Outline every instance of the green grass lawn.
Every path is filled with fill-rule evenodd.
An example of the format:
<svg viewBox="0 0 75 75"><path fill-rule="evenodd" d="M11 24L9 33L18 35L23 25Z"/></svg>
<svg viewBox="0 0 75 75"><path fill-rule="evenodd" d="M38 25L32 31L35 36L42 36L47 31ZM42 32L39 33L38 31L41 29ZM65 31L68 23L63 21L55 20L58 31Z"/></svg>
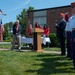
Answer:
<svg viewBox="0 0 75 75"><path fill-rule="evenodd" d="M51 47L49 48L42 48L45 50L57 51L60 51L60 48L55 47ZM7 48L7 49L11 48L12 45L10 44L0 44L0 48ZM24 47L22 43L22 49ZM29 47L28 49L30 49ZM26 49L27 49L27 48L26 47Z"/></svg>
<svg viewBox="0 0 75 75"><path fill-rule="evenodd" d="M49 48L42 48L46 51L50 51L48 50L53 51L60 51L60 48L56 47L51 47Z"/></svg>
<svg viewBox="0 0 75 75"><path fill-rule="evenodd" d="M75 75L75 70L70 69L73 68L72 60L68 60L65 56L61 56L57 54L45 53L31 52L24 52L26 51L22 52L11 51L7 50L9 51L0 51L0 75L64 75L62 74L69 75Z"/></svg>
<svg viewBox="0 0 75 75"><path fill-rule="evenodd" d="M0 48L11 48L12 45L10 44L0 44Z"/></svg>

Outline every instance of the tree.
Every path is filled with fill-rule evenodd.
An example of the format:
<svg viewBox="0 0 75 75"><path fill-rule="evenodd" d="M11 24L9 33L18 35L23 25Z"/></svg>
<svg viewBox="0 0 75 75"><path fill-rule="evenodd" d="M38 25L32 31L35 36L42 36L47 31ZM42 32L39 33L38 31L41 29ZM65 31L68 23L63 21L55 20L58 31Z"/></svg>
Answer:
<svg viewBox="0 0 75 75"><path fill-rule="evenodd" d="M17 15L17 19L19 20L22 27L22 35L25 35L26 29L26 11L27 13L26 9L22 9L24 10L20 13L22 14Z"/></svg>
<svg viewBox="0 0 75 75"><path fill-rule="evenodd" d="M8 30L8 23L4 24L4 27L5 31L3 35L3 39L6 40L9 35Z"/></svg>
<svg viewBox="0 0 75 75"><path fill-rule="evenodd" d="M35 8L30 6L28 10L28 11L35 10L33 9Z"/></svg>
<svg viewBox="0 0 75 75"><path fill-rule="evenodd" d="M31 10L35 9L34 8L30 6L29 9L26 10L25 7L22 11L21 14L19 14L16 16L18 20L19 20L22 27L22 35L26 35L26 27L27 15L27 11Z"/></svg>
<svg viewBox="0 0 75 75"><path fill-rule="evenodd" d="M13 22L9 22L9 23L4 24L4 27L5 31L3 37L4 40L9 39L7 38L11 37L11 32L13 24Z"/></svg>

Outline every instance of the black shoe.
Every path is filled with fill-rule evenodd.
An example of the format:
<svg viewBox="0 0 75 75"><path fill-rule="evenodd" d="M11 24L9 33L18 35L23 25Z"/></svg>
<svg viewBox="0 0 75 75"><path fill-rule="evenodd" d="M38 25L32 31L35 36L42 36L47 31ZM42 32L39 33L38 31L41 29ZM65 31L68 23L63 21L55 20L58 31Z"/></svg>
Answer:
<svg viewBox="0 0 75 75"><path fill-rule="evenodd" d="M61 56L65 56L65 54L61 53Z"/></svg>

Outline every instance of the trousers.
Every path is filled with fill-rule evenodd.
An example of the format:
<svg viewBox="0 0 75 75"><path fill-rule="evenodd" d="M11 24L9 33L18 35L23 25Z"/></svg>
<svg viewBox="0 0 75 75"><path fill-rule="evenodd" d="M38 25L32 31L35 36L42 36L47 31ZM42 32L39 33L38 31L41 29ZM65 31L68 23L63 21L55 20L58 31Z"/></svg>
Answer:
<svg viewBox="0 0 75 75"><path fill-rule="evenodd" d="M13 35L13 37L12 48L13 50L15 47L15 42L19 43L18 44L18 48L21 48L21 35Z"/></svg>
<svg viewBox="0 0 75 75"><path fill-rule="evenodd" d="M72 39L73 51L73 63L75 69L75 30L73 30L72 33Z"/></svg>

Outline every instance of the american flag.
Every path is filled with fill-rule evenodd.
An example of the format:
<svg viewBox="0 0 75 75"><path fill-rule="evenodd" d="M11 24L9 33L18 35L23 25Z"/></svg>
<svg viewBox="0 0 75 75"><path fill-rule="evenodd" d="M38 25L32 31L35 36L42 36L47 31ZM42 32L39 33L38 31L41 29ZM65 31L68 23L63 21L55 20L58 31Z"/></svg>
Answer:
<svg viewBox="0 0 75 75"><path fill-rule="evenodd" d="M7 15L3 13L1 9L0 10L0 14L4 15L5 16Z"/></svg>
<svg viewBox="0 0 75 75"><path fill-rule="evenodd" d="M0 8L0 14L3 14L2 10Z"/></svg>

